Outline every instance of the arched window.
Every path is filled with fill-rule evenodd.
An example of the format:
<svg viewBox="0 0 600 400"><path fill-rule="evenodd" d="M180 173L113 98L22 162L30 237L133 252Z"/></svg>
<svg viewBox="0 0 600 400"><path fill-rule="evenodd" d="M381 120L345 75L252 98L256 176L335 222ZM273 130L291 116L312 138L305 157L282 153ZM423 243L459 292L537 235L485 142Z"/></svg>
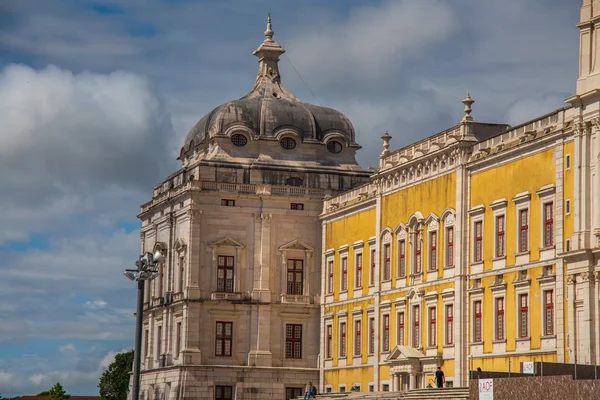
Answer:
<svg viewBox="0 0 600 400"><path fill-rule="evenodd" d="M281 147L287 150L291 150L295 148L297 143L296 142L293 138L287 137L285 137L281 139L280 142Z"/></svg>
<svg viewBox="0 0 600 400"><path fill-rule="evenodd" d="M302 186L303 184L303 180L299 178L295 177L291 177L286 179L285 184L288 186Z"/></svg>

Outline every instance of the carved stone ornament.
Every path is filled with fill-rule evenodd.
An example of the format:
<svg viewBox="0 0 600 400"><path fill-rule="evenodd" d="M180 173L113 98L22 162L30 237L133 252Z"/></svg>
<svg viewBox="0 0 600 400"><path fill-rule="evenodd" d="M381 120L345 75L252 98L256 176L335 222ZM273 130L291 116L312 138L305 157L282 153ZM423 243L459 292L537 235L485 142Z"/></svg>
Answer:
<svg viewBox="0 0 600 400"><path fill-rule="evenodd" d="M591 125L595 133L598 133L600 130L600 117L596 117L591 119Z"/></svg>
<svg viewBox="0 0 600 400"><path fill-rule="evenodd" d="M567 284L573 284L575 280L575 275L571 274L569 275L567 275L567 279L566 280Z"/></svg>
<svg viewBox="0 0 600 400"><path fill-rule="evenodd" d="M264 221L270 221L272 218L272 214L262 213L258 214L255 214L255 217L257 221L263 220Z"/></svg>
<svg viewBox="0 0 600 400"><path fill-rule="evenodd" d="M429 224L429 229L430 231L434 231L438 229L439 227L439 225L437 221L436 220L432 220Z"/></svg>
<svg viewBox="0 0 600 400"><path fill-rule="evenodd" d="M406 231L405 229L401 229L398 233L397 235L398 239L405 239L406 237Z"/></svg>
<svg viewBox="0 0 600 400"><path fill-rule="evenodd" d="M588 282L590 279L591 277L593 280L593 276L589 276L591 275L587 272L583 272L581 275L582 282Z"/></svg>
<svg viewBox="0 0 600 400"><path fill-rule="evenodd" d="M447 225L449 226L454 224L455 220L455 215L453 213L449 213L445 220L445 225Z"/></svg>
<svg viewBox="0 0 600 400"><path fill-rule="evenodd" d="M391 232L389 230L385 232L382 238L382 242L385 243L390 243L392 238Z"/></svg>
<svg viewBox="0 0 600 400"><path fill-rule="evenodd" d="M576 122L578 123L575 123L573 128L574 134L574 136L581 136L583 132L583 126L580 122Z"/></svg>
<svg viewBox="0 0 600 400"><path fill-rule="evenodd" d="M600 271L595 271L594 273L594 277L596 281L600 281Z"/></svg>

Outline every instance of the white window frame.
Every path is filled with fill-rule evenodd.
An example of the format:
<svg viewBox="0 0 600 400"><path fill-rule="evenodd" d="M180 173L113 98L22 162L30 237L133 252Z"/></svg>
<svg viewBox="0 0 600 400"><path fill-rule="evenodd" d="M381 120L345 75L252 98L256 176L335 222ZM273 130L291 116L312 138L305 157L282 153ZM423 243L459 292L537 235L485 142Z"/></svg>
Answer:
<svg viewBox="0 0 600 400"><path fill-rule="evenodd" d="M392 325L391 304L388 299L387 301L380 304L380 321L379 325L380 331L380 337L379 350L381 354L387 354L393 349L392 344ZM384 339L383 341L385 331L384 326L384 317L387 316L389 325L388 328L388 350L383 350Z"/></svg>
<svg viewBox="0 0 600 400"><path fill-rule="evenodd" d="M409 341L408 345L419 349L423 348L422 338L423 340L423 302L420 300L410 302L408 309L410 314L406 320L409 322L409 329L410 329L408 337ZM419 333L416 344L419 346L412 346L415 344L414 329L414 309L415 305L419 307Z"/></svg>
<svg viewBox="0 0 600 400"><path fill-rule="evenodd" d="M362 349L364 345L364 329L362 315L362 309L355 311L353 311L353 319L352 330L353 334L352 349L352 354L353 358L362 358ZM356 325L358 322L360 325L360 341L359 354L356 354Z"/></svg>
<svg viewBox="0 0 600 400"><path fill-rule="evenodd" d="M392 262L393 256L392 233L391 229L387 228L383 230L381 236L379 264L379 272L381 284L381 290L387 290L391 289L391 284L393 277L393 269ZM389 245L389 255L390 259L389 266L389 279L385 279L384 269L386 268L385 253L385 246Z"/></svg>
<svg viewBox="0 0 600 400"><path fill-rule="evenodd" d="M369 294L374 293L378 277L377 271L379 266L378 256L379 257L377 248L376 243L376 237L372 237L367 241L368 245L369 252L368 254L369 256L368 273L367 273L369 281L368 285L369 289ZM376 265L373 269L373 262ZM374 251L374 257L372 256ZM363 262L365 261L363 258Z"/></svg>
<svg viewBox="0 0 600 400"><path fill-rule="evenodd" d="M515 218L516 222L515 233L515 242L516 246L515 257L515 265L521 265L529 263L531 250L531 228L532 230L531 221L531 196L529 192L523 192L516 195L512 200L515 205ZM527 210L527 224L528 228L527 241L527 250L522 252L520 250L520 226L521 228L520 214L522 210Z"/></svg>
<svg viewBox="0 0 600 400"><path fill-rule="evenodd" d="M348 287L349 269L349 265L348 261L349 255L349 245L343 245L338 248L338 253L339 257L338 258L339 262L338 266L339 276L338 291L339 289L339 300L342 301L348 298L348 294L349 285ZM343 278L343 272L342 265L343 265L342 261L345 257L346 261L346 288L344 291L342 286ZM335 264L334 262L334 278L335 276ZM335 277L334 279L334 287L335 285Z"/></svg>
<svg viewBox="0 0 600 400"><path fill-rule="evenodd" d="M456 312L454 290L450 288L450 290L447 289L441 293L443 301L443 329L444 327L443 341L444 353L451 349L453 350L455 345L457 344L457 336L456 332L457 326L455 318ZM446 306L452 305L453 309L452 308L453 316L452 343L448 345L448 340L447 331L448 333Z"/></svg>
<svg viewBox="0 0 600 400"><path fill-rule="evenodd" d="M532 314L531 306L530 279L529 277L525 279L518 279L512 282L515 289L515 323L515 333L516 351L530 351L531 335L531 318ZM521 306L520 301L520 296L523 294L527 294L527 306L528 310L527 321L527 337L521 338L520 335L520 327L521 323L520 310ZM519 270L519 275L522 273Z"/></svg>
<svg viewBox="0 0 600 400"><path fill-rule="evenodd" d="M333 331L334 324L334 320L332 315L324 319L324 328L325 326L324 335L324 353L325 367L328 368L332 367L332 361L334 357L334 329ZM331 326L332 339L331 342L331 353L329 357L327 353L328 341L328 327Z"/></svg>
<svg viewBox="0 0 600 400"><path fill-rule="evenodd" d="M353 244L353 250L354 254L353 258L354 262L354 273L352 285L353 287L353 298L360 297L362 296L362 290L365 285L365 266L364 245L364 241L358 241ZM356 286L358 273L358 264L357 262L359 254L362 258L361 277L361 286Z"/></svg>
<svg viewBox="0 0 600 400"><path fill-rule="evenodd" d="M485 209L485 205L478 205L469 210L469 213L471 217L470 230L470 259L471 273L474 274L483 272L483 268L485 257L485 218L484 220ZM481 222L482 226L481 256L481 260L475 262L476 246L476 232L475 227L477 222Z"/></svg>
<svg viewBox="0 0 600 400"><path fill-rule="evenodd" d="M545 260L554 258L557 238L556 229L558 216L557 209L557 205L555 197L555 184L549 184L540 188L536 193L539 197L540 227L539 225L540 239L539 247L540 255L540 260ZM551 202L553 206L553 212L552 216L553 220L553 229L552 234L553 242L552 246L546 247L544 242L545 220L544 205Z"/></svg>
<svg viewBox="0 0 600 400"><path fill-rule="evenodd" d="M565 200L565 215L571 215L571 200L570 198Z"/></svg>
<svg viewBox="0 0 600 400"><path fill-rule="evenodd" d="M437 279L438 275L438 271L440 270L439 263L440 256L439 258L440 228L440 224L439 217L433 214L430 214L426 221L427 229L427 268L423 271L427 273L427 280L433 280ZM432 247L431 238L433 232L436 236L436 256L435 269L432 269L431 255L432 251Z"/></svg>
<svg viewBox="0 0 600 400"><path fill-rule="evenodd" d="M408 246L407 227L403 224L399 224L395 230L396 238L395 242L396 244L396 263L395 267L396 277L396 287L401 287L406 286L406 279L408 268L407 259L408 261L407 252L409 247ZM403 240L404 244L404 274L402 277L400 274L400 260L401 248L400 244Z"/></svg>
<svg viewBox="0 0 600 400"><path fill-rule="evenodd" d="M439 308L437 303L438 295L437 291L436 292L428 293L424 296L425 299L426 317L425 321L427 330L426 341L427 339L426 348L429 356L430 350L434 350L436 353L439 343ZM430 346L431 341L430 328L430 312L431 308L435 308L436 320L435 345ZM424 315L421 311L421 317ZM421 336L422 339L422 333Z"/></svg>
<svg viewBox="0 0 600 400"><path fill-rule="evenodd" d="M483 347L485 339L485 320L483 317L485 307L484 294L483 287L475 286L470 290L471 294L469 298L469 333L470 335L469 340L471 348L471 354L476 355L483 355ZM482 315L481 322L481 342L475 342L475 309L474 305L477 300L481 302L481 310Z"/></svg>
<svg viewBox="0 0 600 400"><path fill-rule="evenodd" d="M507 228L507 215L506 210L508 201L505 197L494 201L490 206L493 212L493 232L494 238L493 242L494 246L493 250L492 269L502 269L506 267L507 233L506 226ZM503 255L499 256L497 251L498 245L498 217L503 217L504 224L503 229L504 234Z"/></svg>
<svg viewBox="0 0 600 400"><path fill-rule="evenodd" d="M455 268L456 264L457 248L457 234L455 224L455 213L452 211L448 211L447 214L443 220L444 222L443 230L444 236L444 242L443 249L444 253L442 258L443 260L443 269L450 269ZM449 243L448 238L448 231L449 227L453 229L453 258L451 267L448 264L448 259L447 261Z"/></svg>
<svg viewBox="0 0 600 400"><path fill-rule="evenodd" d="M394 302L395 306L396 316L395 322L396 328L396 345L401 345L406 345L406 336L407 338L406 332L407 328L410 328L410 325L408 323L409 319L406 310L406 299L400 299ZM399 323L399 314L404 313L404 336L401 344L400 341L400 334L398 329Z"/></svg>
<svg viewBox="0 0 600 400"><path fill-rule="evenodd" d="M570 153L567 153L565 156L565 170L570 170L572 165L572 158Z"/></svg>
<svg viewBox="0 0 600 400"><path fill-rule="evenodd" d="M335 291L335 250L331 249L326 251L325 256L325 290L326 302L333 302ZM332 270L333 280L331 286L331 290L330 292L329 281L330 277L329 276L329 266L332 261Z"/></svg>
<svg viewBox="0 0 600 400"><path fill-rule="evenodd" d="M413 217L412 223L410 225L409 237L410 249L410 275L413 279L413 283L417 283L421 282L424 272L424 257L423 253L424 245L423 234L424 226L423 221ZM420 272L416 273L416 261L417 243L420 242L421 254L420 253L421 268Z"/></svg>

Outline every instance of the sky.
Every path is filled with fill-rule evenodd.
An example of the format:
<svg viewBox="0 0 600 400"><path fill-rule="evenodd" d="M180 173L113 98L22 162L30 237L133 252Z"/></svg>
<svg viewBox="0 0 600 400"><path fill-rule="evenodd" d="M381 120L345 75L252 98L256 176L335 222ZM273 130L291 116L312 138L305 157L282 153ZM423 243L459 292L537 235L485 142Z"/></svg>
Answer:
<svg viewBox="0 0 600 400"><path fill-rule="evenodd" d="M97 0L0 0L0 303L0 394L38 394L59 380L71 395L96 395L99 377L116 353L133 348L135 287L121 272L132 267L140 252L138 207L150 199L154 185L179 168L176 157L187 131L204 115L221 103L242 97L253 87L258 60L251 54L263 40L267 13L271 11L276 41L287 49L280 62L283 84L304 101L339 109L353 121L362 148L356 158L364 168L377 165L385 129L392 135L391 149L396 149L455 125L463 116L462 100L469 91L475 102L472 115L476 121L517 124L564 106L564 99L574 93L578 64L578 21L580 1L548 0L277 0Z"/></svg>

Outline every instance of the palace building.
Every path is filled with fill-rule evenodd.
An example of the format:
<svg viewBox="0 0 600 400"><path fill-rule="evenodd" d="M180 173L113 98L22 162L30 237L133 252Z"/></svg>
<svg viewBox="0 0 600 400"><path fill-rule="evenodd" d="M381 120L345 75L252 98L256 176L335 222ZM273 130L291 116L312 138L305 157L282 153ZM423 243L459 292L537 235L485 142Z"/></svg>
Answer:
<svg viewBox="0 0 600 400"><path fill-rule="evenodd" d="M519 372L523 361L600 364L600 83L600 0L582 0L580 66L575 95L567 99L564 107L518 126L477 122L471 114L474 101L469 95L463 100L465 116L455 126L401 149L390 151L391 136L385 132L378 168L371 174L356 163L357 144L352 124L341 112L303 102L285 90L277 62L285 50L274 41L269 17L264 41L254 53L260 62L254 88L243 98L220 105L201 119L186 137L180 153L181 169L155 188L152 200L142 206L142 251L162 250L166 257L159 279L146 284L141 391L144 399L290 399L300 395L309 379L323 392L358 391L403 391L428 386L438 365L444 370L448 386L467 386L471 370Z"/></svg>

